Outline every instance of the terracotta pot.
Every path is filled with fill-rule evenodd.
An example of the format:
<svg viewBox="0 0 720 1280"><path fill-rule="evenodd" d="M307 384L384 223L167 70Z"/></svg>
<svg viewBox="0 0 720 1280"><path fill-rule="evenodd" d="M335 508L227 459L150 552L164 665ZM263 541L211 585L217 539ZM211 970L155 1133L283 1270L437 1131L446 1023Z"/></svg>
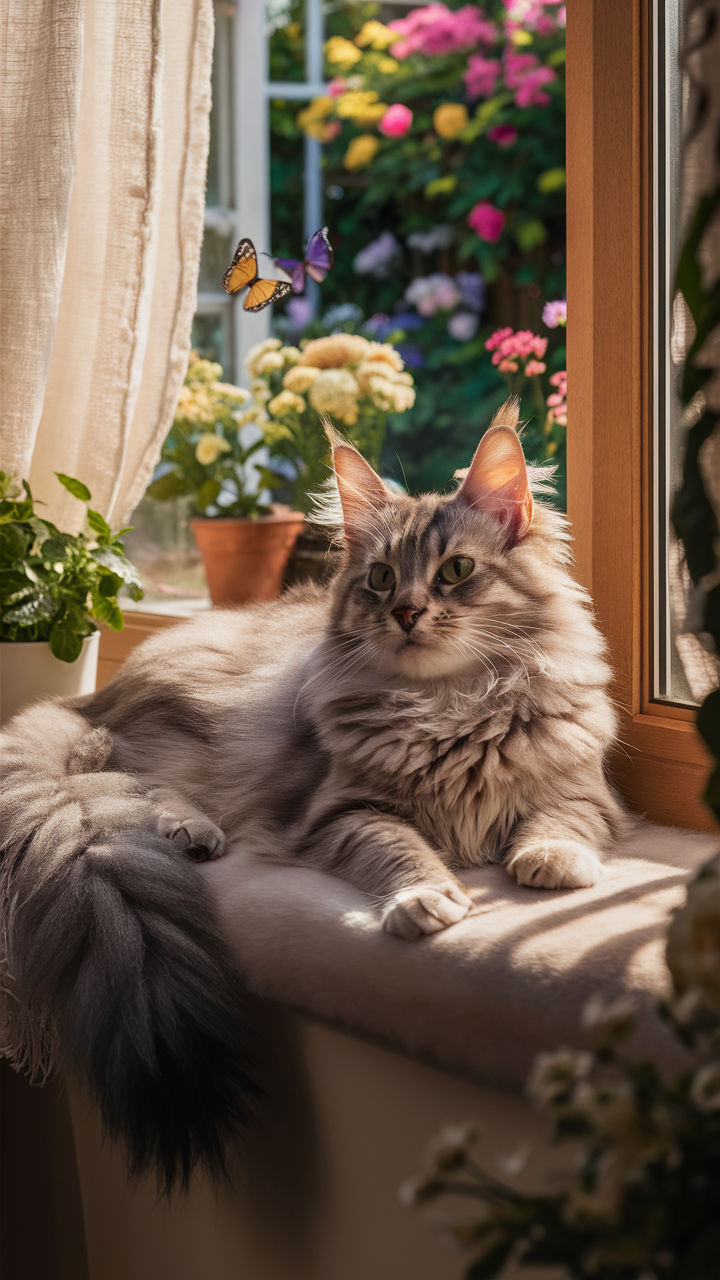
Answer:
<svg viewBox="0 0 720 1280"><path fill-rule="evenodd" d="M190 524L197 545L203 557L211 600L216 605L231 605L252 601L273 599L280 594L285 566L304 521L303 514L278 505L270 515L255 519L237 518L193 518Z"/></svg>
<svg viewBox="0 0 720 1280"><path fill-rule="evenodd" d="M81 653L75 662L67 663L54 656L47 641L23 642L6 641L0 643L0 724L6 722L25 706L42 698L75 696L95 691L100 633L96 631L84 639Z"/></svg>

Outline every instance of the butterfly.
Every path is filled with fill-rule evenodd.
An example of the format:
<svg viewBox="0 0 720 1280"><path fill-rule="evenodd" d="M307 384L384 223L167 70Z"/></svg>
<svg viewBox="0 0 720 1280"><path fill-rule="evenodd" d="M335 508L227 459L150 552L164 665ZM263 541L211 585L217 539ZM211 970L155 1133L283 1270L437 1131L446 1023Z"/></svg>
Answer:
<svg viewBox="0 0 720 1280"><path fill-rule="evenodd" d="M328 237L328 227L323 227L312 235L308 243L305 256L302 261L280 258L274 259L275 265L290 274L293 293L303 293L306 273L319 284L333 265L334 253Z"/></svg>
<svg viewBox="0 0 720 1280"><path fill-rule="evenodd" d="M230 265L224 274L222 281L223 287L228 294L235 294L247 285L248 291L243 302L243 309L249 311L259 311L291 292L293 287L289 282L259 278L256 251L251 240L243 237L237 247Z"/></svg>

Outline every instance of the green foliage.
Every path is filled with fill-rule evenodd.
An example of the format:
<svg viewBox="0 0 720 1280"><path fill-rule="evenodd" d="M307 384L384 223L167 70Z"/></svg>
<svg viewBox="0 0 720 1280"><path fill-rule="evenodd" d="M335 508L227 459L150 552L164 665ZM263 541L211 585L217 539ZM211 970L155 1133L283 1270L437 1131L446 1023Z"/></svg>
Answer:
<svg viewBox="0 0 720 1280"><path fill-rule="evenodd" d="M249 392L223 382L221 365L197 357L193 352L170 432L165 441L154 479L147 489L147 495L161 502L189 496L194 514L209 517L237 517L256 518L269 513L270 508L261 503L258 478L252 459L265 444L262 435L245 445L239 431L242 406L249 398Z"/></svg>
<svg viewBox="0 0 720 1280"><path fill-rule="evenodd" d="M84 638L97 629L97 623L104 622L118 632L123 626L123 615L116 598L123 589L136 601L144 595L136 571L126 557L121 535L126 529L114 534L102 515L88 507L85 530L77 534L65 533L37 513L29 485L0 471L0 641L49 641L52 652L62 661L74 662L80 654ZM81 481L58 472L57 479L75 498L89 504L91 493Z"/></svg>

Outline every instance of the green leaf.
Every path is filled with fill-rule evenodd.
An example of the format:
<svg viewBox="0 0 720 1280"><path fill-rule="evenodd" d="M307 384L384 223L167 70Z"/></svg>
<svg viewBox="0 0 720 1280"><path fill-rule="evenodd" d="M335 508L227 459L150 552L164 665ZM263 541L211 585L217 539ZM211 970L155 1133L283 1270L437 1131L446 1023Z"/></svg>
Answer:
<svg viewBox="0 0 720 1280"><path fill-rule="evenodd" d="M543 194L548 194L565 188L566 184L566 171L564 167L556 167L545 171L538 176L536 183L537 190Z"/></svg>
<svg viewBox="0 0 720 1280"><path fill-rule="evenodd" d="M146 490L147 495L159 501L165 501L185 494L190 491L190 486L186 478L176 472L171 471L153 481Z"/></svg>
<svg viewBox="0 0 720 1280"><path fill-rule="evenodd" d="M88 526L103 539L109 541L112 536L112 531L103 516L98 512L92 509L88 509L87 516Z"/></svg>
<svg viewBox="0 0 720 1280"><path fill-rule="evenodd" d="M56 621L51 628L49 639L50 647L53 654L62 661L69 663L75 662L81 653L84 635L79 626L75 610L70 610Z"/></svg>
<svg viewBox="0 0 720 1280"><path fill-rule="evenodd" d="M32 596L25 599L20 603L3 611L1 617L4 626L29 627L35 626L39 623L50 621L58 611L58 602L42 591L38 592L35 588Z"/></svg>
<svg viewBox="0 0 720 1280"><path fill-rule="evenodd" d="M200 487L195 496L195 504L198 511L202 513L210 506L213 505L220 492L221 486L219 481L209 479Z"/></svg>
<svg viewBox="0 0 720 1280"><path fill-rule="evenodd" d="M11 564L22 560L29 545L29 539L16 524L7 524L0 527L0 561Z"/></svg>
<svg viewBox="0 0 720 1280"><path fill-rule="evenodd" d="M112 548L104 545L96 548L90 553L92 558L95 562L108 570L113 574L119 577L125 585L130 587L134 586L140 588L142 593L142 585L136 569L127 559Z"/></svg>
<svg viewBox="0 0 720 1280"><path fill-rule="evenodd" d="M528 252L546 240L547 232L543 223L536 219L532 219L521 223L515 227L514 232L515 238L522 251Z"/></svg>
<svg viewBox="0 0 720 1280"><path fill-rule="evenodd" d="M66 559L68 552L68 546L65 540L59 536L51 536L44 541L40 549L42 560L46 563L51 564Z"/></svg>
<svg viewBox="0 0 720 1280"><path fill-rule="evenodd" d="M55 473L62 485L75 497L86 502L91 500L91 493L84 483L63 473Z"/></svg>
<svg viewBox="0 0 720 1280"><path fill-rule="evenodd" d="M117 574L109 573L102 576L98 585L98 591L101 596L106 597L115 597L123 584L122 580Z"/></svg>

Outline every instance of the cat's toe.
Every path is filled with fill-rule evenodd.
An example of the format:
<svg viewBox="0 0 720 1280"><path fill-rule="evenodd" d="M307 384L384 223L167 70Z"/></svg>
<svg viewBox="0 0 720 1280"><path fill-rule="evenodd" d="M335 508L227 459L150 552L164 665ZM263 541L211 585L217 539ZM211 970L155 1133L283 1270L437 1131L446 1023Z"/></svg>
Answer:
<svg viewBox="0 0 720 1280"><path fill-rule="evenodd" d="M168 837L176 847L188 856L198 861L205 861L220 857L225 851L225 837L221 829L208 820L200 818L189 818L185 820L168 823L166 828L162 833Z"/></svg>
<svg viewBox="0 0 720 1280"><path fill-rule="evenodd" d="M521 847L512 854L507 864L507 871L516 878L519 884L534 888L555 889L587 888L598 882L602 875L602 865L596 851L581 842L569 839L554 839L536 842Z"/></svg>
<svg viewBox="0 0 720 1280"><path fill-rule="evenodd" d="M472 901L458 885L448 884L441 887L419 886L395 894L387 905L383 914L383 928L393 935L407 939L414 939L440 931L464 918L472 906Z"/></svg>

